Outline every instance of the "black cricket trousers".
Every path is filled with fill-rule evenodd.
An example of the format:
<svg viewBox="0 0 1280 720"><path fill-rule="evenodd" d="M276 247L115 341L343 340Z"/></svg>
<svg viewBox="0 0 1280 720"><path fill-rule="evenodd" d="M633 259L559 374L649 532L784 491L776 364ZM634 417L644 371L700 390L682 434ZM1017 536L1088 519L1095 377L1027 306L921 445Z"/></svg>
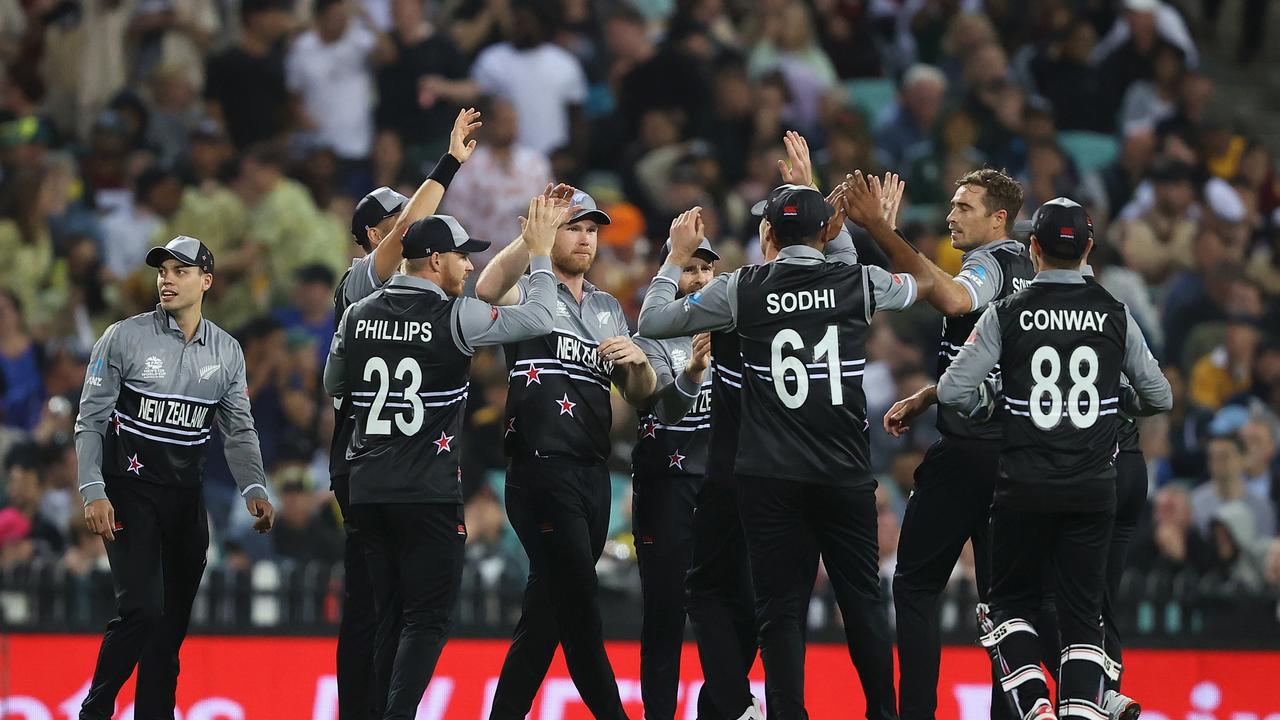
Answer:
<svg viewBox="0 0 1280 720"><path fill-rule="evenodd" d="M120 688L137 667L138 673L134 717L138 720L173 720L179 664L179 650L187 632L192 605L204 571L209 538L202 488L165 486L134 479L105 476L105 491L116 513L115 541L105 541L116 596L117 616L108 623L89 690L80 710L80 720L110 720Z"/></svg>
<svg viewBox="0 0 1280 720"><path fill-rule="evenodd" d="M861 681L869 720L891 720L897 717L894 692L892 647L886 606L879 579L877 519L873 481L854 486L820 484L740 475L739 504L756 596L757 623L766 682L766 705L770 720L807 719L804 703L804 610L810 595L817 558L809 549L816 547L824 562L843 617L849 653Z"/></svg>
<svg viewBox="0 0 1280 720"><path fill-rule="evenodd" d="M753 704L748 675L755 660L758 646L750 568L738 505L738 491L735 479L709 476L699 492L693 517L690 567L685 584L687 613L697 644L704 682L699 695L698 720L737 720Z"/></svg>
<svg viewBox="0 0 1280 720"><path fill-rule="evenodd" d="M375 666L381 671L390 666L390 677L378 677L374 687L388 687L383 720L412 720L444 647L457 601L465 558L466 531L462 505L450 503L357 504L351 508L362 535L379 627L375 645ZM385 621L389 613L400 611L400 629L395 633L396 623Z"/></svg>
<svg viewBox="0 0 1280 720"><path fill-rule="evenodd" d="M603 464L587 464L559 458L524 458L513 461L508 471L505 500L508 517L531 561L521 614L496 687L490 720L523 720L531 708L535 696L544 679L558 643L562 646L570 675L590 712L599 720L622 720L626 718L613 671L604 648L595 564L602 553L607 536L611 500L609 472Z"/></svg>
<svg viewBox="0 0 1280 720"><path fill-rule="evenodd" d="M895 606L900 676L900 713L902 720L933 720L936 712L941 652L940 625L940 599L967 540L973 543L979 601L985 602L990 582L989 516L1001 445L1000 441L949 438L944 435L929 448L915 472L915 488L908 500L900 534L897 562L893 580L893 601ZM1001 698L993 696L993 708L998 716L1003 709Z"/></svg>
<svg viewBox="0 0 1280 720"><path fill-rule="evenodd" d="M363 537L353 517L349 500L349 475L344 474L331 477L331 487L342 513L345 535L343 604L336 651L336 669L339 720L381 720L389 687L378 683L379 678L385 681L391 677L390 665L375 668L375 646L378 633L379 617L375 609L373 585L369 575ZM400 610L398 595L389 601L389 609L383 620L392 624L385 632L393 636L400 633Z"/></svg>
<svg viewBox="0 0 1280 720"><path fill-rule="evenodd" d="M674 720L678 695L680 665L686 617L684 584L690 565L696 497L703 479L684 476L635 474L633 478L633 534L641 581L642 600L641 661L641 690L646 720Z"/></svg>
<svg viewBox="0 0 1280 720"><path fill-rule="evenodd" d="M1004 506L997 499L991 513L992 577L989 618L991 631L981 641L990 654L1014 717L1025 717L1038 703L1049 699L1046 676L1041 668L1043 651L1041 633L1051 632L1045 623L1037 620L1045 594L1046 574L1050 577L1063 655L1058 672L1058 715L1105 716L1100 707L1105 661L1101 620L1107 558L1115 511L1113 494L1106 509L1083 512L1037 512Z"/></svg>

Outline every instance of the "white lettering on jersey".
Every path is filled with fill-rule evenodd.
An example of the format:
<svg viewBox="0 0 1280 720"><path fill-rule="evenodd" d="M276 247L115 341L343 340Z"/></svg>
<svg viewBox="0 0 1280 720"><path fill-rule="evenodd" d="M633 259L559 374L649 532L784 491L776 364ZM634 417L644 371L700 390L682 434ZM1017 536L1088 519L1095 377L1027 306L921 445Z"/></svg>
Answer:
<svg viewBox="0 0 1280 720"><path fill-rule="evenodd" d="M356 322L355 339L361 339L387 341L420 342L431 342L433 335L431 322L407 321L396 321L380 319L361 319Z"/></svg>
<svg viewBox="0 0 1280 720"><path fill-rule="evenodd" d="M770 293L766 296L766 310L771 314L787 313L819 309L832 309L836 307L835 293L833 288L817 290L804 290L796 292Z"/></svg>
<svg viewBox="0 0 1280 720"><path fill-rule="evenodd" d="M163 423L172 426L195 429L203 428L209 408L180 401L170 400L165 400L141 397L139 408L139 420L146 422Z"/></svg>
<svg viewBox="0 0 1280 720"><path fill-rule="evenodd" d="M1037 310L1022 310L1019 316L1019 324L1022 330L1064 330L1102 332L1107 313L1083 310L1055 310L1039 309Z"/></svg>
<svg viewBox="0 0 1280 720"><path fill-rule="evenodd" d="M583 343L576 338L558 334L556 345L556 357L560 360L581 364L589 367L601 375L608 376L614 370L614 363L609 361L602 361L596 348Z"/></svg>

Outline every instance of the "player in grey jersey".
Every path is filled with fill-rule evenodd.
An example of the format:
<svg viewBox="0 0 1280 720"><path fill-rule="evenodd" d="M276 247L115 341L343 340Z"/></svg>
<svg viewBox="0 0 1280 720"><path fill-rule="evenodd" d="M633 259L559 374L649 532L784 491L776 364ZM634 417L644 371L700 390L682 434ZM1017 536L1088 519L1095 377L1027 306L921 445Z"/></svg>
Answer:
<svg viewBox="0 0 1280 720"><path fill-rule="evenodd" d="M154 310L111 325L94 347L85 381L75 433L80 491L84 499L86 526L104 538L116 592L117 614L108 624L90 687L80 712L80 720L106 720L113 715L116 695L137 666L138 672L135 713L138 718L173 717L180 649L187 630L192 605L202 577L209 538L202 488L204 449L216 421L224 437L226 458L259 532L269 531L275 513L266 496L265 475L246 390L245 363L239 343L201 315L203 296L213 283L214 255L197 239L181 236L147 253L146 264L156 267L160 302Z"/></svg>

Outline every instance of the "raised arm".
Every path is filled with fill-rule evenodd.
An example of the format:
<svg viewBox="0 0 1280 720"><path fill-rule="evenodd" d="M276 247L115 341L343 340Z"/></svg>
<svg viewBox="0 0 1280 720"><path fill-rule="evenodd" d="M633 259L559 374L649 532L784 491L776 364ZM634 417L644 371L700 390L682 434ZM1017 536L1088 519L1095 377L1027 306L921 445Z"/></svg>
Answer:
<svg viewBox="0 0 1280 720"><path fill-rule="evenodd" d="M476 139L468 140L469 135L481 126L480 113L473 108L465 108L459 112L450 135L449 151L441 157L432 171L405 205L391 230L374 251L374 269L380 282L385 282L399 267L402 257L402 242L404 234L413 223L436 212L448 186L461 165L469 159L476 146Z"/></svg>
<svg viewBox="0 0 1280 720"><path fill-rule="evenodd" d="M849 218L868 231L874 241L886 254L896 272L908 273L914 278L919 296L928 296L933 290L935 280L927 265L927 259L896 232L885 215L885 210L879 193L873 190L868 181L859 170L852 175L846 176L847 189L844 195L845 211Z"/></svg>
<svg viewBox="0 0 1280 720"><path fill-rule="evenodd" d="M501 308L481 300L463 297L454 306L455 337L464 353L470 354L474 348L519 341L548 334L554 330L556 300L556 284L550 261L550 254L557 230L567 216L568 208L545 196L538 196L531 200L528 218L523 227L520 243L532 257L528 296L523 304Z"/></svg>
<svg viewBox="0 0 1280 720"><path fill-rule="evenodd" d="M657 276L652 280L641 310L639 321L639 333L645 337L657 339L687 336L698 332L732 328L737 320L735 314L737 274L723 274L715 278L700 291L677 301L676 296L681 273L704 237L699 206L677 216L671 227L671 251Z"/></svg>
<svg viewBox="0 0 1280 720"><path fill-rule="evenodd" d="M476 284L476 296L486 302L502 306L520 303L520 291L517 285L530 263L530 251L524 242L513 241L500 251L482 270ZM557 206L566 205L575 191L573 187L563 184L554 186L548 185L542 196L551 199ZM521 218L522 228L526 222L525 218ZM571 217L573 212L571 207L567 216Z"/></svg>

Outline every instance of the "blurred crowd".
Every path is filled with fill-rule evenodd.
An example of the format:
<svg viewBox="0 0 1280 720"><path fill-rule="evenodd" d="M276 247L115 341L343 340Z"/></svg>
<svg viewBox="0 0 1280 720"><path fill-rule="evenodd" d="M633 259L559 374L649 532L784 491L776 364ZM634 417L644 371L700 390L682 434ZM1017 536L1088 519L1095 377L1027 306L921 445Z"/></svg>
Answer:
<svg viewBox="0 0 1280 720"><path fill-rule="evenodd" d="M959 269L944 221L955 178L982 165L1009 169L1025 186L1024 218L1049 197L1069 195L1089 207L1100 240L1091 260L1103 284L1131 308L1175 388L1175 410L1140 425L1150 473L1149 515L1132 547L1134 569L1226 592L1274 592L1280 584L1280 319L1280 192L1273 155L1222 102L1201 53L1221 3L1153 0L239 0L0 0L0 568L43 559L79 575L106 564L101 542L83 528L71 436L88 350L107 324L155 305L154 271L142 265L146 249L182 233L199 238L216 254L218 271L204 314L239 339L247 361L248 389L279 516L269 537L251 533L217 440L211 443L205 480L214 536L210 562L245 567L258 560L335 563L340 559L343 531L328 489L326 460L334 413L319 381L334 323L332 289L358 249L347 230L355 200L381 184L410 195L443 150L459 107L475 105L484 113L479 148L449 187L442 208L497 251L518 234L517 214L549 181L566 181L590 192L615 221L602 229L591 281L619 297L633 322L672 216L697 203L727 270L759 258L750 206L777 184L784 129L800 130L813 148L818 184L826 190L851 170L901 172L908 184L902 231L944 268ZM506 374L500 351L476 356L463 469L473 568L522 584L522 554L503 516L501 450ZM931 380L941 318L924 304L874 325L865 380L872 418ZM899 517L933 428L925 421L897 441L872 426L876 471L881 474L880 544L885 578L892 575ZM616 403L614 538L606 562L630 568L628 460L636 416ZM1247 1L1237 61L1247 67L1261 47L1266 3ZM961 561L956 582L971 582L971 561ZM866 262L878 261L872 245L860 241Z"/></svg>

